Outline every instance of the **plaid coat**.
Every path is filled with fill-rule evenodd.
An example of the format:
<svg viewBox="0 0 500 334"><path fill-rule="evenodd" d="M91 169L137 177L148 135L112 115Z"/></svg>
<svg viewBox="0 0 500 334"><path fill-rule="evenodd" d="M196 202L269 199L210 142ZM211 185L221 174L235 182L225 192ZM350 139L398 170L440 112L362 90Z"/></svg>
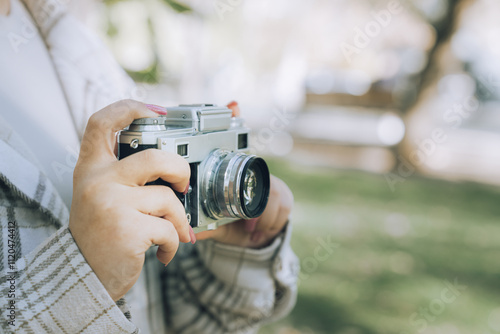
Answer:
<svg viewBox="0 0 500 334"><path fill-rule="evenodd" d="M51 182L43 172L29 148L7 123L0 118L0 291L0 332L12 333L253 333L263 323L286 315L295 303L298 262L289 245L290 226L268 247L258 250L229 246L210 241L201 241L194 245L182 245L173 261L165 268L156 260L154 247L146 253L145 266L137 283L124 299L114 303L80 252L68 228L68 209ZM20 10L36 28L36 37L44 42L51 57L78 132L81 138L87 120L91 113L118 99L127 97L133 85L99 41L67 13L61 0L13 0L13 10Z"/></svg>

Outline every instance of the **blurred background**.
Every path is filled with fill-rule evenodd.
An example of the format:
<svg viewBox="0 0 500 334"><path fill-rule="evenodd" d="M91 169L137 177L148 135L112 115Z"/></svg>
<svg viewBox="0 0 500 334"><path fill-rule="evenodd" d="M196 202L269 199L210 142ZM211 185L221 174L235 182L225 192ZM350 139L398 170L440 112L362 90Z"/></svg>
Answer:
<svg viewBox="0 0 500 334"><path fill-rule="evenodd" d="M202 102L224 104L236 99L253 134L252 145L254 152L267 157L273 173L287 182L295 195L293 246L301 263L299 294L295 309L287 318L263 328L260 333L338 333L342 334L391 333L481 334L500 333L500 228L498 224L500 184L500 2L496 0L245 0L124 0L90 1L71 2L75 15L101 35L123 67L139 85L130 97L164 106Z"/></svg>

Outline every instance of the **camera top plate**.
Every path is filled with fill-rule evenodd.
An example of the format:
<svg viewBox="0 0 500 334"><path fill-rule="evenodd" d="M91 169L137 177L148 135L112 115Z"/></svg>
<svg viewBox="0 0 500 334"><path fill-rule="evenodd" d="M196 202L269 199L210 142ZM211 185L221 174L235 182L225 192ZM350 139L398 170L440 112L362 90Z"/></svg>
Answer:
<svg viewBox="0 0 500 334"><path fill-rule="evenodd" d="M193 128L197 132L206 132L221 131L229 129L231 125L232 110L226 107L222 107L212 104L194 104L190 105L181 105L177 107L173 107L167 108L167 119L166 124L168 128Z"/></svg>

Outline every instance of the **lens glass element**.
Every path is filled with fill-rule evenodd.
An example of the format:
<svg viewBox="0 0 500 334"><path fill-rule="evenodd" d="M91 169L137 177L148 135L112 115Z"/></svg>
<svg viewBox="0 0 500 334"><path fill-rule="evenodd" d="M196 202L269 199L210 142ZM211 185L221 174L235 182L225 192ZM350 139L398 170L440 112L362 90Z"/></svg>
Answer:
<svg viewBox="0 0 500 334"><path fill-rule="evenodd" d="M243 171L242 173L244 180L240 187L241 204L242 210L247 217L254 218L260 216L264 210L267 204L269 194L270 180L269 171L267 165L263 159L256 157L251 157L243 167Z"/></svg>
<svg viewBox="0 0 500 334"><path fill-rule="evenodd" d="M268 200L270 187L270 177L267 165L263 159L255 156L221 150L214 150L205 161L202 169L201 196L200 200L206 214L210 217L215 219L229 217L248 219L255 218L261 215L265 208Z"/></svg>
<svg viewBox="0 0 500 334"><path fill-rule="evenodd" d="M254 171L250 170L249 170L245 176L245 179L243 187L244 200L244 204L248 206L249 205L250 205L255 195L257 179L256 178Z"/></svg>

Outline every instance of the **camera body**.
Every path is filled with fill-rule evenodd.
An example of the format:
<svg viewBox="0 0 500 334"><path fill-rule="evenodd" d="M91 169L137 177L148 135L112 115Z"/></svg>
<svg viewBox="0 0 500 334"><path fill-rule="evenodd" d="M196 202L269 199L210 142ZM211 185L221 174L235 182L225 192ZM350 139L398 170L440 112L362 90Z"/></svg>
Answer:
<svg viewBox="0 0 500 334"><path fill-rule="evenodd" d="M167 116L137 119L127 128L121 131L118 136L118 158L123 159L132 154L148 149L158 149L178 154L188 161L191 170L190 185L187 195L175 193L184 205L189 223L199 231L209 229L241 219L249 219L259 217L266 207L269 195L270 179L268 167L262 158L247 154L249 150L248 143L249 129L244 126L241 118L233 117L230 109L210 104L194 104L168 108ZM151 184L169 185L164 181L159 179Z"/></svg>

